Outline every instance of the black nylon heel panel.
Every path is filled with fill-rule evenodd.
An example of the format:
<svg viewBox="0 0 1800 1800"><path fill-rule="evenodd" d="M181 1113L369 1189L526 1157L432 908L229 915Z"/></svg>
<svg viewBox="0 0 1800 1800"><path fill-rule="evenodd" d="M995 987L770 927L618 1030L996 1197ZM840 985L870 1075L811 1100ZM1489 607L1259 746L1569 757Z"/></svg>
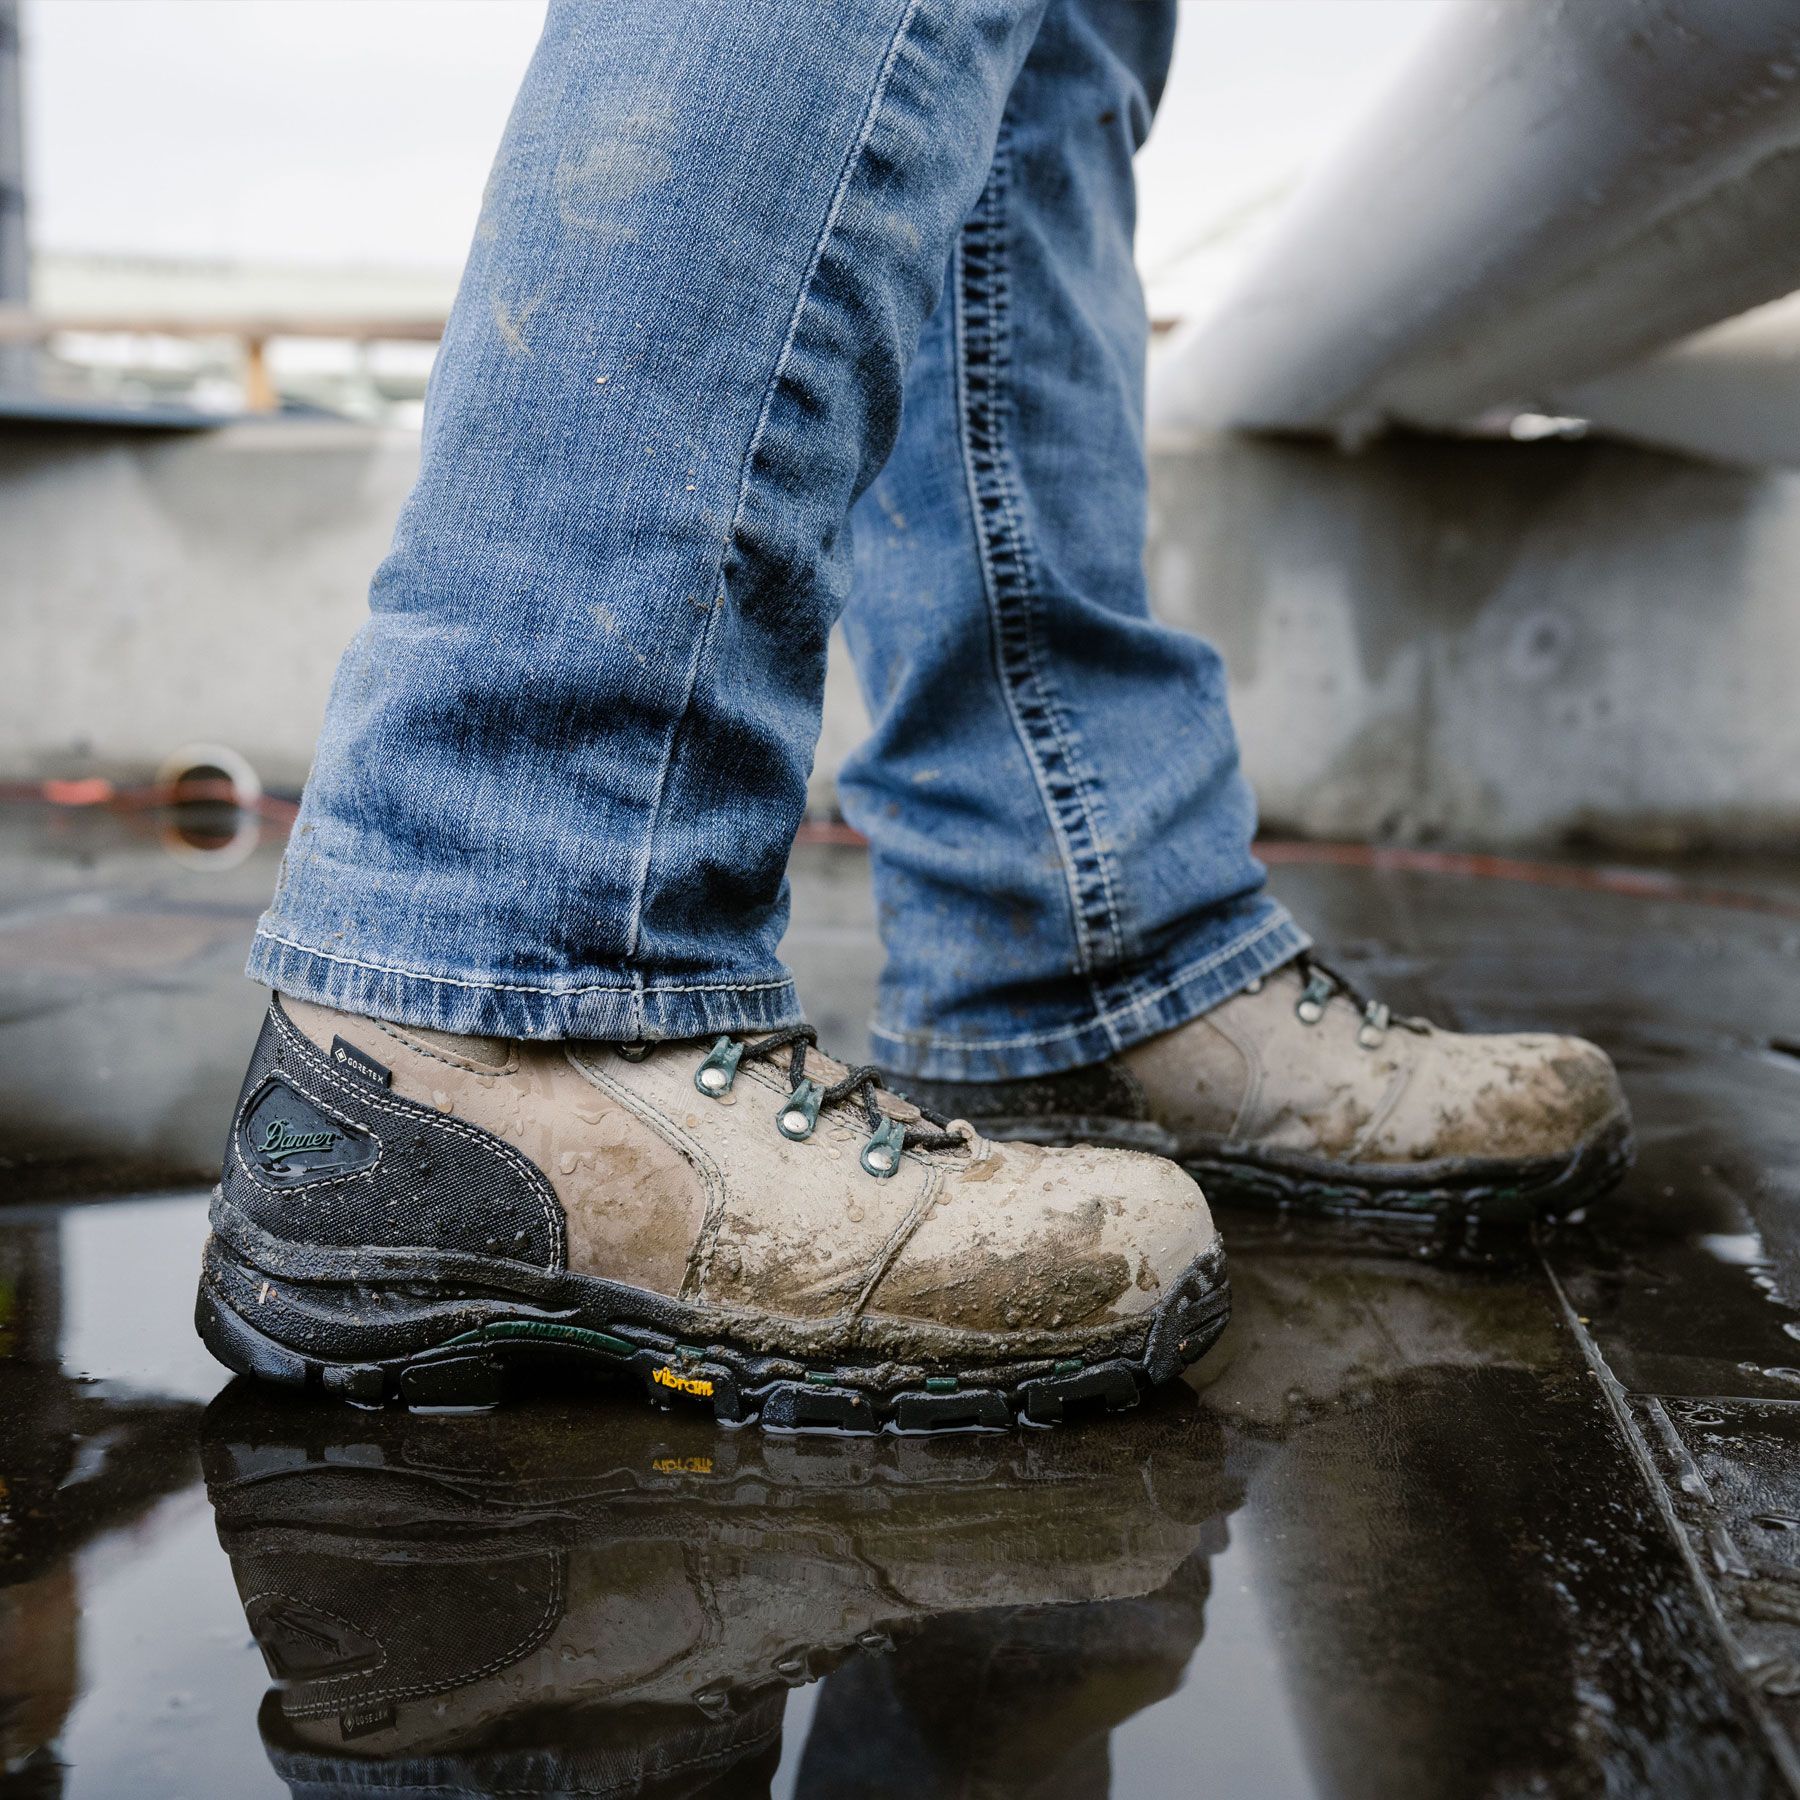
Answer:
<svg viewBox="0 0 1800 1800"><path fill-rule="evenodd" d="M466 1251L560 1271L566 1264L564 1215L559 1201L540 1170L512 1146L480 1128L389 1093L358 1074L343 1073L286 1018L276 1002L265 1020L233 1118L222 1182L224 1196L257 1226L290 1242L345 1247L415 1248Z"/></svg>

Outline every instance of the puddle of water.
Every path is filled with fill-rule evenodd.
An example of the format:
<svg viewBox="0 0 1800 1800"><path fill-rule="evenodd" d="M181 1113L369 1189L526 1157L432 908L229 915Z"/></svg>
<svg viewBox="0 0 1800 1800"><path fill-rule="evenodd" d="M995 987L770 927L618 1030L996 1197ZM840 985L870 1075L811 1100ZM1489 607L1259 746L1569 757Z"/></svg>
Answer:
<svg viewBox="0 0 1800 1800"><path fill-rule="evenodd" d="M1322 1791L1309 1769L1303 1723L1287 1700L1281 1643L1266 1614L1267 1571L1260 1568L1247 1523L1240 1516L1227 1549L1213 1561L1206 1639L1190 1663L1180 1689L1126 1721L1112 1736L1113 1791L1121 1796L1178 1792L1186 1770L1198 1791L1222 1795L1256 1795L1268 1800L1306 1800Z"/></svg>
<svg viewBox="0 0 1800 1800"><path fill-rule="evenodd" d="M192 1328L193 1285L207 1229L207 1198L203 1195L176 1195L67 1209L59 1215L66 1275L60 1353L63 1371L142 1393L204 1401L222 1386L226 1374L206 1351Z"/></svg>
<svg viewBox="0 0 1800 1800"><path fill-rule="evenodd" d="M919 1796L943 1794L1425 1798L1452 1792L1756 1796L1785 1790L1664 1522L1534 1264L1516 1257L1453 1270L1373 1257L1378 1239L1232 1222L1238 1315L1223 1346L1162 1405L1082 1431L935 1442L770 1440L604 1398L455 1421L293 1406L221 1387L189 1324L203 1203L194 1198L0 1214L0 1781L86 1796L366 1791L410 1779L443 1791ZM1661 1447L1702 1555L1752 1616L1764 1700L1800 1683L1800 1628L1778 1587L1800 1533L1800 1459L1784 1421L1800 1386L1791 1338L1800 1228L1789 1224L1791 1072L1767 1058L1753 1013L1773 965L1668 956L1618 930L1620 901L1511 893L1504 918L1473 887L1287 873L1286 888L1327 938L1353 942L1379 924L1395 1000L1472 1024L1610 1025L1624 1046L1647 1137L1640 1173L1549 1252L1574 1302L1629 1385L1671 1397ZM150 1040L185 1045L186 1063L119 1038L85 928L38 1023L43 1089L13 1096L22 1116L52 1105L71 1068L147 1071L121 1105L121 1154L162 1127L211 1142L240 1050L206 1004L125 993ZM821 926L814 948L826 1012L861 1017L872 959ZM219 942L184 927L156 939L179 992L223 993ZM1678 1034L1631 1000L1649 992L1708 1021ZM1521 992L1519 941L1565 947ZM1404 989L1447 968L1451 1005ZM1739 1393L1790 1402L1746 1414Z"/></svg>
<svg viewBox="0 0 1800 1800"><path fill-rule="evenodd" d="M1766 1269L1769 1265L1761 1238L1757 1233L1747 1231L1735 1233L1702 1232L1693 1239L1696 1249L1720 1262L1733 1266Z"/></svg>
<svg viewBox="0 0 1800 1800"><path fill-rule="evenodd" d="M792 1800L796 1794L801 1762L819 1700L820 1690L816 1684L809 1684L789 1692L782 1714L780 1758L769 1786L770 1800Z"/></svg>
<svg viewBox="0 0 1800 1800"><path fill-rule="evenodd" d="M811 1795L958 1792L1028 1766L1053 1790L1107 1761L1111 1733L1175 1690L1207 1631L1212 1563L1239 1492L1223 1468L1219 1426L1185 1390L1118 1432L1053 1432L933 1440L795 1440L720 1431L705 1420L617 1406L546 1403L460 1420L283 1407L234 1387L209 1408L201 1436L208 1491L245 1613L276 1678L259 1723L268 1759L290 1783L349 1786L379 1765L384 1780L522 1791L551 1772L550 1791L598 1785L604 1770L650 1790L676 1766L748 1773L775 1764L776 1790ZM1131 1791L1181 1793L1187 1756ZM1155 1727L1138 1762L1168 1738Z"/></svg>
<svg viewBox="0 0 1800 1800"><path fill-rule="evenodd" d="M0 1458L11 1508L0 1521L0 1630L29 1653L0 1656L0 1730L9 1769L74 1796L336 1793L407 1785L466 1791L903 1796L957 1793L1182 1796L1199 1791L1281 1800L1352 1791L1436 1800L1446 1771L1561 1792L1694 1791L1725 1767L1729 1792L1772 1792L1706 1655L1670 1544L1530 1271L1463 1273L1290 1245L1240 1258L1238 1321L1193 1388L1091 1429L938 1440L777 1439L598 1395L452 1419L297 1404L234 1385L192 1357L187 1306L202 1211L194 1198L0 1216L11 1357L0 1365ZM1457 1703L1469 1691L1509 1696L1480 1710Z"/></svg>
<svg viewBox="0 0 1800 1800"><path fill-rule="evenodd" d="M212 1516L202 1489L192 1486L169 1497L128 1528L104 1537L74 1557L74 1585L80 1596L81 1697L72 1704L56 1745L66 1800L107 1800L128 1794L186 1796L287 1795L262 1753L254 1722L267 1679L219 1552Z"/></svg>

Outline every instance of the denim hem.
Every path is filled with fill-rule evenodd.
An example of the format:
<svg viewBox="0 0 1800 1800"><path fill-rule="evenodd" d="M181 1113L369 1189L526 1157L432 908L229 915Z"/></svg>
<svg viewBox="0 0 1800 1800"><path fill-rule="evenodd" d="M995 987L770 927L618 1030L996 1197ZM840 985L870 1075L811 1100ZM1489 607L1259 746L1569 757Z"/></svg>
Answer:
<svg viewBox="0 0 1800 1800"><path fill-rule="evenodd" d="M365 1016L454 1034L542 1040L595 1039L614 1042L677 1039L775 1029L801 1022L804 1017L791 976L777 969L767 979L669 984L650 983L628 973L563 987L525 985L493 978L444 976L399 969L313 948L259 930L246 971L250 978L289 996Z"/></svg>
<svg viewBox="0 0 1800 1800"><path fill-rule="evenodd" d="M982 1039L891 1032L877 1022L871 1025L872 1052L882 1067L896 1076L949 1081L992 1081L1048 1075L1104 1061L1128 1048L1191 1021L1306 950L1313 940L1277 901L1268 900L1264 914L1252 928L1196 956L1192 942L1163 961L1143 969L1104 998L1096 992L1094 1009L1086 1018L1037 1032Z"/></svg>

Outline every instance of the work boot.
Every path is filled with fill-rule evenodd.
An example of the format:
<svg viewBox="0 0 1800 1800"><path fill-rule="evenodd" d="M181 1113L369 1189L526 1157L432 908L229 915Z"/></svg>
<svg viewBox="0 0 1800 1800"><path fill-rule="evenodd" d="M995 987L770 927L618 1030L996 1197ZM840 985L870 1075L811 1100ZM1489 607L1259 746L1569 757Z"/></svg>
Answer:
<svg viewBox="0 0 1800 1800"><path fill-rule="evenodd" d="M805 1026L755 1037L649 1044L503 1042L410 1029L285 999L271 1004L233 1120L196 1309L200 1334L228 1368L361 1401L459 1407L496 1402L507 1370L571 1357L636 1377L652 1399L784 1428L916 1429L1056 1420L1072 1402L1118 1410L1198 1356L1222 1330L1228 1304L1222 1253L1200 1189L1168 1162L1115 1149L996 1146L962 1123L945 1126L817 1051Z"/></svg>
<svg viewBox="0 0 1800 1800"><path fill-rule="evenodd" d="M1560 1035L1460 1035L1390 1011L1305 954L1194 1020L1094 1066L1029 1081L950 1083L907 1079L899 1085L924 1106L953 1106L987 1136L1004 1140L1129 1145L1175 1158L1203 1181L1212 1197L1350 1214L1515 1222L1576 1204L1612 1186L1629 1165L1633 1149L1629 1112L1611 1062L1595 1045Z"/></svg>

